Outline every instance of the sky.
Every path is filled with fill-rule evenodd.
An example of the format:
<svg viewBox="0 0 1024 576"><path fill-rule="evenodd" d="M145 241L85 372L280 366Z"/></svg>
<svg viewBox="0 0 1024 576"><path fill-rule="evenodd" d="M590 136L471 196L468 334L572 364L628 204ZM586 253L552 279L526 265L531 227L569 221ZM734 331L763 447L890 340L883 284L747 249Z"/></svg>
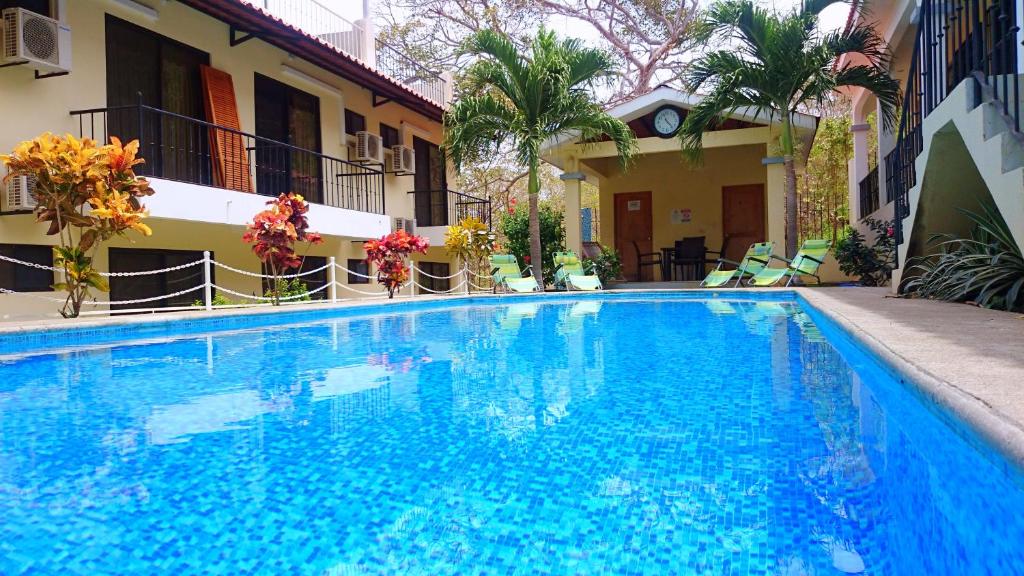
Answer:
<svg viewBox="0 0 1024 576"><path fill-rule="evenodd" d="M571 36L588 40L596 39L596 33L586 24L572 18L555 18L548 22L549 26L565 36ZM829 6L822 14L820 20L820 28L824 31L829 31L841 27L845 24L849 10L849 5L845 2ZM323 4L349 20L354 20L362 17L362 10L363 0L318 0ZM791 10L800 4L801 0L760 0L760 4L767 6L772 6L779 10ZM711 0L701 0L702 5ZM373 0L370 0L372 9Z"/></svg>

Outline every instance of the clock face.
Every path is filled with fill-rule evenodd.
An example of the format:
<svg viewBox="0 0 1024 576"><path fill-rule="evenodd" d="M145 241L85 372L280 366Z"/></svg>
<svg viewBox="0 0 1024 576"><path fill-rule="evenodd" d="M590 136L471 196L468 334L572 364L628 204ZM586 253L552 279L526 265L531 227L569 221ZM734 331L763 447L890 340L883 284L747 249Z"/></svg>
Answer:
<svg viewBox="0 0 1024 576"><path fill-rule="evenodd" d="M656 112L653 121L655 131L662 137L668 137L674 135L679 128L681 123L681 119L678 110L671 108L662 108Z"/></svg>

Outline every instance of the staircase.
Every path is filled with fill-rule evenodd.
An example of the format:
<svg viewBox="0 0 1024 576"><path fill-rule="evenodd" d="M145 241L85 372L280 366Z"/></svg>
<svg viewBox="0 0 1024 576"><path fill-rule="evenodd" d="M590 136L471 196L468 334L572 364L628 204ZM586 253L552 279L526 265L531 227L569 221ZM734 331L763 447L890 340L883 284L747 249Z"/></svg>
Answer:
<svg viewBox="0 0 1024 576"><path fill-rule="evenodd" d="M1022 76L1018 52L1021 48L1016 0L922 0L914 55L907 81L894 162L898 269L894 272L893 285L898 286L906 260L921 253L930 234L941 232L965 233L970 230L957 230L951 223L962 220L955 207L971 208L977 204L973 192L985 187L1024 250L1024 134L1021 129Z"/></svg>

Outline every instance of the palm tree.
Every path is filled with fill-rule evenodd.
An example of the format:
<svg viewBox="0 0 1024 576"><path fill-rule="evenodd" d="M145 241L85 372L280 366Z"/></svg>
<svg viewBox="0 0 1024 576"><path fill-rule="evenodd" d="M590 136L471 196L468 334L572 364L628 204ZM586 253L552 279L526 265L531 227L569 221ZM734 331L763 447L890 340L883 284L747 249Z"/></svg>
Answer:
<svg viewBox="0 0 1024 576"><path fill-rule="evenodd" d="M445 119L445 148L456 169L503 146L510 146L518 163L528 171L530 254L533 273L540 286L544 286L538 208L540 156L542 145L549 140L567 135L578 135L581 142L592 142L605 134L614 142L623 166L631 158L636 146L634 135L625 123L607 114L593 99L591 89L598 79L610 73L612 64L606 53L585 47L576 39L559 40L553 32L541 29L531 43L528 54L519 53L515 45L506 35L490 30L479 31L467 41L466 52L477 59L465 72L462 96L447 113Z"/></svg>
<svg viewBox="0 0 1024 576"><path fill-rule="evenodd" d="M758 7L750 0L720 0L708 9L700 26L705 40L725 43L723 48L707 52L695 61L685 76L689 90L696 92L707 88L708 94L688 114L679 134L685 154L692 158L699 158L703 133L718 124L729 113L740 111L756 112L759 116L779 120L781 124L779 143L784 158L786 195L786 253L792 258L797 251L798 231L794 137L792 119L799 110L821 106L839 87L862 87L877 96L885 128L890 129L896 124L901 86L889 73L890 51L885 41L868 25L859 24L837 32L821 34L816 30L819 11L838 0L805 0L802 7L784 15ZM837 64L842 55L852 55L851 61Z"/></svg>

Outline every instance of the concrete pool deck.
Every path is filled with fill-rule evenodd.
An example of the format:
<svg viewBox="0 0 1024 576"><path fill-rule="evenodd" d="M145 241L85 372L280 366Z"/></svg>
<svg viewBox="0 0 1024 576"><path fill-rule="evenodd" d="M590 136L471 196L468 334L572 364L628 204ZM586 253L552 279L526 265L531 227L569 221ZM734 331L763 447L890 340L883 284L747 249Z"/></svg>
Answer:
<svg viewBox="0 0 1024 576"><path fill-rule="evenodd" d="M993 311L962 304L891 298L887 288L823 287L793 289L809 303L869 349L938 405L947 409L977 430L986 441L1024 471L1024 315ZM84 318L75 320L47 319L0 323L0 336L40 330L91 328L242 315L292 312L302 310L354 308L387 304L387 300L374 299L295 306L227 309L208 312L202 310L126 316ZM395 304L412 302L445 300L455 303L466 296L403 296L391 302ZM790 289L727 289L708 291L724 297L752 292L786 291ZM634 290L609 290L615 292L642 293ZM682 290L656 290L660 292L677 292ZM493 295L473 295L488 298Z"/></svg>

